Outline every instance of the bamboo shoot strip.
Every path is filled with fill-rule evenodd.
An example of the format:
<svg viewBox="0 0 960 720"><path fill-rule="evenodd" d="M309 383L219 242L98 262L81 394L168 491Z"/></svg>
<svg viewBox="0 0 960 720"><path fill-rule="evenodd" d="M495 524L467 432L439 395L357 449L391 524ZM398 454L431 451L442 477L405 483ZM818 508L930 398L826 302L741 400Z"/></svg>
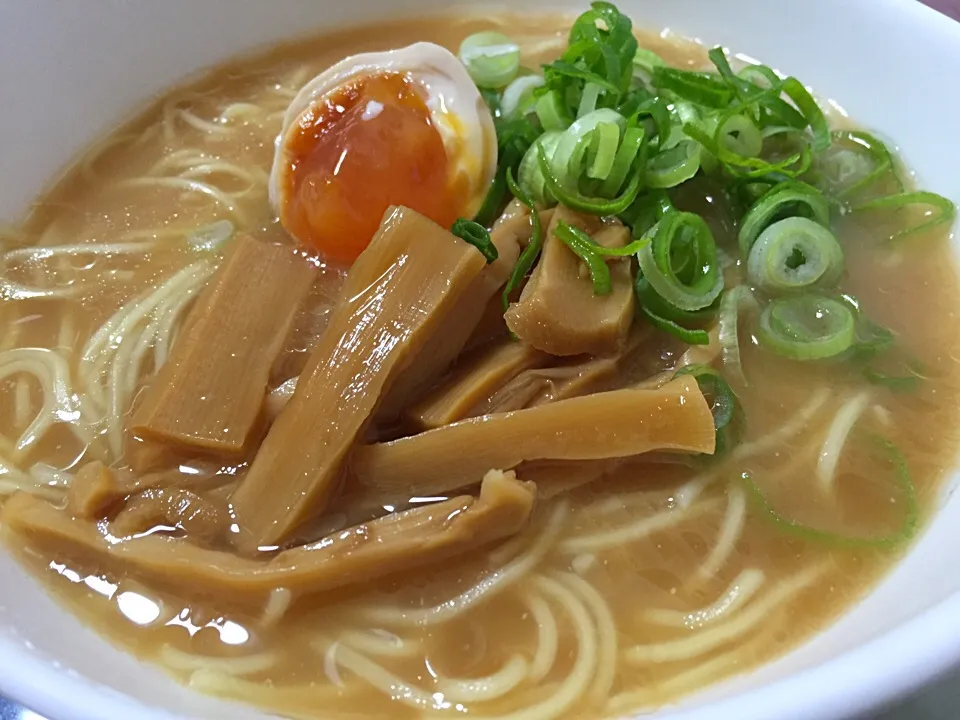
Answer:
<svg viewBox="0 0 960 720"><path fill-rule="evenodd" d="M349 271L343 297L333 313L328 328L311 354L293 395L269 431L248 472L231 498L237 526L236 545L247 552L284 542L298 525L325 510L340 487L342 462L370 420L398 372L404 371L486 264L482 254L426 218L404 207L389 213L374 238Z"/></svg>

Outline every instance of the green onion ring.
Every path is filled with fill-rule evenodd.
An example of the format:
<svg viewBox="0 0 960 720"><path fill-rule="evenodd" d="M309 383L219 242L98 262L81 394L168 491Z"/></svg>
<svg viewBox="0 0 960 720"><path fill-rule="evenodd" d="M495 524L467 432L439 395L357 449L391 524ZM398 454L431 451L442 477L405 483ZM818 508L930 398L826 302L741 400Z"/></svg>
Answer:
<svg viewBox="0 0 960 720"><path fill-rule="evenodd" d="M689 345L708 345L710 341L707 331L700 329L688 329L671 320L667 319L656 314L646 307L642 307L642 311L652 325L656 328L676 337L683 342Z"/></svg>
<svg viewBox="0 0 960 720"><path fill-rule="evenodd" d="M717 370L709 366L694 364L682 368L675 373L674 377L689 375L695 378L701 391L711 406L716 435L715 456L723 454L731 448L735 441L732 431L736 428L740 407L739 400L727 382Z"/></svg>
<svg viewBox="0 0 960 720"><path fill-rule="evenodd" d="M696 214L671 210L666 213L652 232L652 241L640 250L638 258L642 272L656 292L666 301L682 310L691 311L699 310L712 304L722 291L725 282L719 266L715 241L703 218ZM686 263L691 259L692 276L688 279L679 277L674 263L679 260ZM688 251L684 257L678 258L674 256L674 250L680 250L683 243Z"/></svg>
<svg viewBox="0 0 960 720"><path fill-rule="evenodd" d="M539 166L545 181L546 190L561 203L574 210L601 216L618 215L627 209L637 197L641 184L641 173L634 172L629 182L620 195L615 198L611 199L584 196L576 190L571 190L563 185L554 174L544 148L539 143L535 143Z"/></svg>
<svg viewBox="0 0 960 720"><path fill-rule="evenodd" d="M536 114L544 131L561 131L567 128L571 123L559 94L556 90L551 90L538 97L535 107Z"/></svg>
<svg viewBox="0 0 960 720"><path fill-rule="evenodd" d="M507 186L516 198L530 209L533 228L531 239L521 253L502 292L502 305L505 312L509 306L510 296L514 290L518 288L535 263L541 252L543 241L543 235L540 217L532 198L518 185L513 176L512 170L508 168L505 175Z"/></svg>
<svg viewBox="0 0 960 720"><path fill-rule="evenodd" d="M892 549L909 542L917 533L919 526L919 503L906 460L901 451L890 441L880 437L873 437L875 445L892 467L895 487L900 490L905 508L901 527L893 533L872 538L847 536L819 529L786 517L777 510L748 473L743 473L740 478L751 498L767 518L779 529L786 533L804 540L824 543L833 547L852 549Z"/></svg>
<svg viewBox="0 0 960 720"><path fill-rule="evenodd" d="M746 307L756 309L758 304L747 287L741 285L724 292L720 302L718 328L718 340L721 347L721 355L724 368L738 381L744 386L748 384L742 365L739 336L739 316L741 308Z"/></svg>
<svg viewBox="0 0 960 720"><path fill-rule="evenodd" d="M645 184L652 188L669 188L674 187L695 176L700 168L702 147L692 140L684 139L674 146L661 151L647 162L644 175Z"/></svg>
<svg viewBox="0 0 960 720"><path fill-rule="evenodd" d="M803 361L815 360L837 356L853 346L856 338L854 314L846 304L828 297L811 294L805 294L771 301L760 315L758 334L762 345L787 358Z"/></svg>
<svg viewBox="0 0 960 720"><path fill-rule="evenodd" d="M548 207L556 204L556 200L549 192L546 186L546 182L538 161L538 148L542 147L548 157L552 158L563 133L558 131L551 131L543 134L528 149L520 162L517 177L518 182L525 194L532 198L535 202Z"/></svg>
<svg viewBox="0 0 960 720"><path fill-rule="evenodd" d="M452 234L477 248L485 258L488 264L494 262L498 257L498 251L491 239L489 231L483 226L476 222L459 217L453 224L451 230Z"/></svg>
<svg viewBox="0 0 960 720"><path fill-rule="evenodd" d="M818 163L822 173L825 166L834 168L833 176L829 178L828 182L833 192L840 197L847 197L872 185L887 172L892 173L900 191L904 190L903 185L895 170L893 157L884 143L866 131L833 131L832 136L836 149L830 157L820 159ZM869 169L853 182L847 182L845 169L841 160L844 153L854 156L869 164Z"/></svg>
<svg viewBox="0 0 960 720"><path fill-rule="evenodd" d="M459 58L478 87L498 89L504 87L518 75L520 64L520 47L506 36L497 32L480 32L471 35L464 39L460 46L458 54Z"/></svg>
<svg viewBox="0 0 960 720"><path fill-rule="evenodd" d="M749 209L741 224L738 243L744 259L748 256L755 241L768 226L781 219L793 216L807 217L824 226L830 225L830 206L825 197L815 188L799 181L791 180L776 185L761 196Z"/></svg>
<svg viewBox="0 0 960 720"><path fill-rule="evenodd" d="M525 115L534 109L536 102L533 92L536 88L543 86L544 80L542 76L536 75L525 75L515 79L504 89L500 105L500 111L503 117L511 119Z"/></svg>
<svg viewBox="0 0 960 720"><path fill-rule="evenodd" d="M554 230L554 236L560 240L587 265L594 288L594 294L599 296L611 294L612 288L611 274L609 267L601 254L595 251L599 245L582 230L560 220Z"/></svg>
<svg viewBox="0 0 960 720"><path fill-rule="evenodd" d="M747 263L748 278L755 286L771 293L793 292L816 287L822 288L832 286L840 279L844 269L844 256L842 248L832 232L812 220L802 217L793 217L781 220L768 226L759 236L750 251Z"/></svg>
<svg viewBox="0 0 960 720"><path fill-rule="evenodd" d="M896 194L871 200L852 207L850 212L857 212L892 209L896 210L915 205L929 206L933 210L928 213L929 217L912 226L898 230L888 237L890 242L904 237L929 230L940 225L952 223L956 215L956 207L953 202L944 197L934 193L925 191L915 191Z"/></svg>
<svg viewBox="0 0 960 720"><path fill-rule="evenodd" d="M760 154L763 146L763 136L753 121L746 114L738 114L727 118L719 129L718 137L720 143L725 149L743 157L755 157Z"/></svg>

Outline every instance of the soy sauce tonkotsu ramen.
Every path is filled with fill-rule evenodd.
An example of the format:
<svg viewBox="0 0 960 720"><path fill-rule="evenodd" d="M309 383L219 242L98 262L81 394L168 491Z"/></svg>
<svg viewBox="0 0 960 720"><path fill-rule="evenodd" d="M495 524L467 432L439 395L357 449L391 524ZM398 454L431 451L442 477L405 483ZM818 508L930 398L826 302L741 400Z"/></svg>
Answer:
<svg viewBox="0 0 960 720"><path fill-rule="evenodd" d="M907 548L930 512L955 452L958 398L957 282L948 240L955 207L934 193L917 191L892 150L875 135L824 114L800 80L668 36L637 33L613 5L597 3L578 18L546 14L422 18L326 35L232 62L172 92L88 151L3 241L0 359L0 527L7 546L65 605L117 644L197 689L293 717L599 718L657 707L786 653L856 602Z"/></svg>

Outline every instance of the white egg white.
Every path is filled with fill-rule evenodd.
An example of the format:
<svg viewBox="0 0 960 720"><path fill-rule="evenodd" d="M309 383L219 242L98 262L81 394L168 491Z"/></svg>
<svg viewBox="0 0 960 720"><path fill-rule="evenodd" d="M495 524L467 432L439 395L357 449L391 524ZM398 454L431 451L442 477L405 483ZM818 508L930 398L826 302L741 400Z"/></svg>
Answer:
<svg viewBox="0 0 960 720"><path fill-rule="evenodd" d="M404 74L423 88L432 123L441 136L447 155L451 177L462 175L466 180L472 207L465 209L466 215L476 210L495 174L497 163L497 142L491 115L474 83L457 57L441 46L426 42L419 42L404 48L390 51L359 54L348 57L316 76L301 89L286 111L281 132L277 140L269 187L271 203L279 215L284 199L281 195L286 185L283 175L290 167L286 150L292 128L312 105L325 96L351 82L366 77L389 73ZM370 102L365 110L365 116L374 117L378 112L377 103Z"/></svg>

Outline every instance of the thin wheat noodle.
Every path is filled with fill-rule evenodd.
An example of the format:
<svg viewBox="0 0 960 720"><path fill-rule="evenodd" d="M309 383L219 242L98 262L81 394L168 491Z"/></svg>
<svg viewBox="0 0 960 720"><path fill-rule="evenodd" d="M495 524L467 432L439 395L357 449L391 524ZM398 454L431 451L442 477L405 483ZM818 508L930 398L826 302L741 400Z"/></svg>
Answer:
<svg viewBox="0 0 960 720"><path fill-rule="evenodd" d="M609 605L592 584L572 573L552 573L551 578L562 584L577 594L591 613L596 624L598 649L598 667L590 689L587 694L589 701L600 704L608 697L615 680L617 669L618 645L618 633L615 621Z"/></svg>
<svg viewBox="0 0 960 720"><path fill-rule="evenodd" d="M436 701L431 693L408 682L354 649L341 644L336 651L336 663L349 671L388 697L418 710L443 710L445 705Z"/></svg>
<svg viewBox="0 0 960 720"><path fill-rule="evenodd" d="M556 660L559 642L559 633L555 616L548 603L541 594L525 588L521 593L521 599L529 610L532 619L537 628L537 648L530 664L529 673L529 681L535 684L540 682L548 675Z"/></svg>
<svg viewBox="0 0 960 720"><path fill-rule="evenodd" d="M582 699L597 671L598 657L597 630L584 603L576 594L562 584L550 578L538 575L533 580L534 587L551 599L563 610L572 624L577 643L577 654L572 668L555 693L534 704L515 711L496 715L499 720L554 720ZM479 713L475 717L482 718L487 717Z"/></svg>
<svg viewBox="0 0 960 720"><path fill-rule="evenodd" d="M622 656L626 661L635 664L674 662L691 659L705 654L741 637L766 619L784 603L813 583L827 569L824 563L805 569L776 586L766 596L752 603L737 615L714 628L682 639L651 645L637 645L625 650Z"/></svg>
<svg viewBox="0 0 960 720"><path fill-rule="evenodd" d="M423 653L422 643L418 639L404 638L385 630L377 629L356 629L352 628L343 631L338 638L338 642L370 655L389 658L410 658Z"/></svg>
<svg viewBox="0 0 960 720"><path fill-rule="evenodd" d="M616 528L588 535L570 537L560 543L559 548L562 553L573 554L602 550L637 541L689 521L717 508L719 504L716 499L704 501L687 509L672 508Z"/></svg>
<svg viewBox="0 0 960 720"><path fill-rule="evenodd" d="M817 460L816 473L820 489L824 492L831 492L835 489L837 468L847 440L852 429L869 404L871 397L871 392L865 389L846 402L837 413L826 434Z"/></svg>
<svg viewBox="0 0 960 720"><path fill-rule="evenodd" d="M164 645L160 648L158 659L160 663L175 670L192 672L201 669L207 669L230 675L241 676L257 674L264 672L275 666L279 659L275 652L264 652L232 658L227 658L184 652L169 645Z"/></svg>
<svg viewBox="0 0 960 720"><path fill-rule="evenodd" d="M489 574L476 584L457 596L435 606L427 608L404 608L396 606L385 606L382 601L359 610L360 614L366 622L374 625L429 626L449 621L506 589L524 577L540 563L553 547L559 534L568 511L568 504L563 500L555 505L540 533L525 552Z"/></svg>
<svg viewBox="0 0 960 720"><path fill-rule="evenodd" d="M454 678L438 677L436 681L437 689L443 696L446 701L457 703L467 703L491 701L504 696L511 692L527 679L529 674L529 662L521 655L515 654L506 661L501 668L488 676L473 678Z"/></svg>
<svg viewBox="0 0 960 720"><path fill-rule="evenodd" d="M701 609L688 612L657 608L648 610L643 613L643 618L647 621L662 625L694 630L715 622L750 600L762 586L765 581L765 574L757 568L749 568L742 571L714 603Z"/></svg>
<svg viewBox="0 0 960 720"><path fill-rule="evenodd" d="M736 545L743 531L746 518L746 493L740 485L732 485L728 490L728 507L716 542L709 555L697 571L697 577L701 580L707 580L715 576L727 562L736 549Z"/></svg>

